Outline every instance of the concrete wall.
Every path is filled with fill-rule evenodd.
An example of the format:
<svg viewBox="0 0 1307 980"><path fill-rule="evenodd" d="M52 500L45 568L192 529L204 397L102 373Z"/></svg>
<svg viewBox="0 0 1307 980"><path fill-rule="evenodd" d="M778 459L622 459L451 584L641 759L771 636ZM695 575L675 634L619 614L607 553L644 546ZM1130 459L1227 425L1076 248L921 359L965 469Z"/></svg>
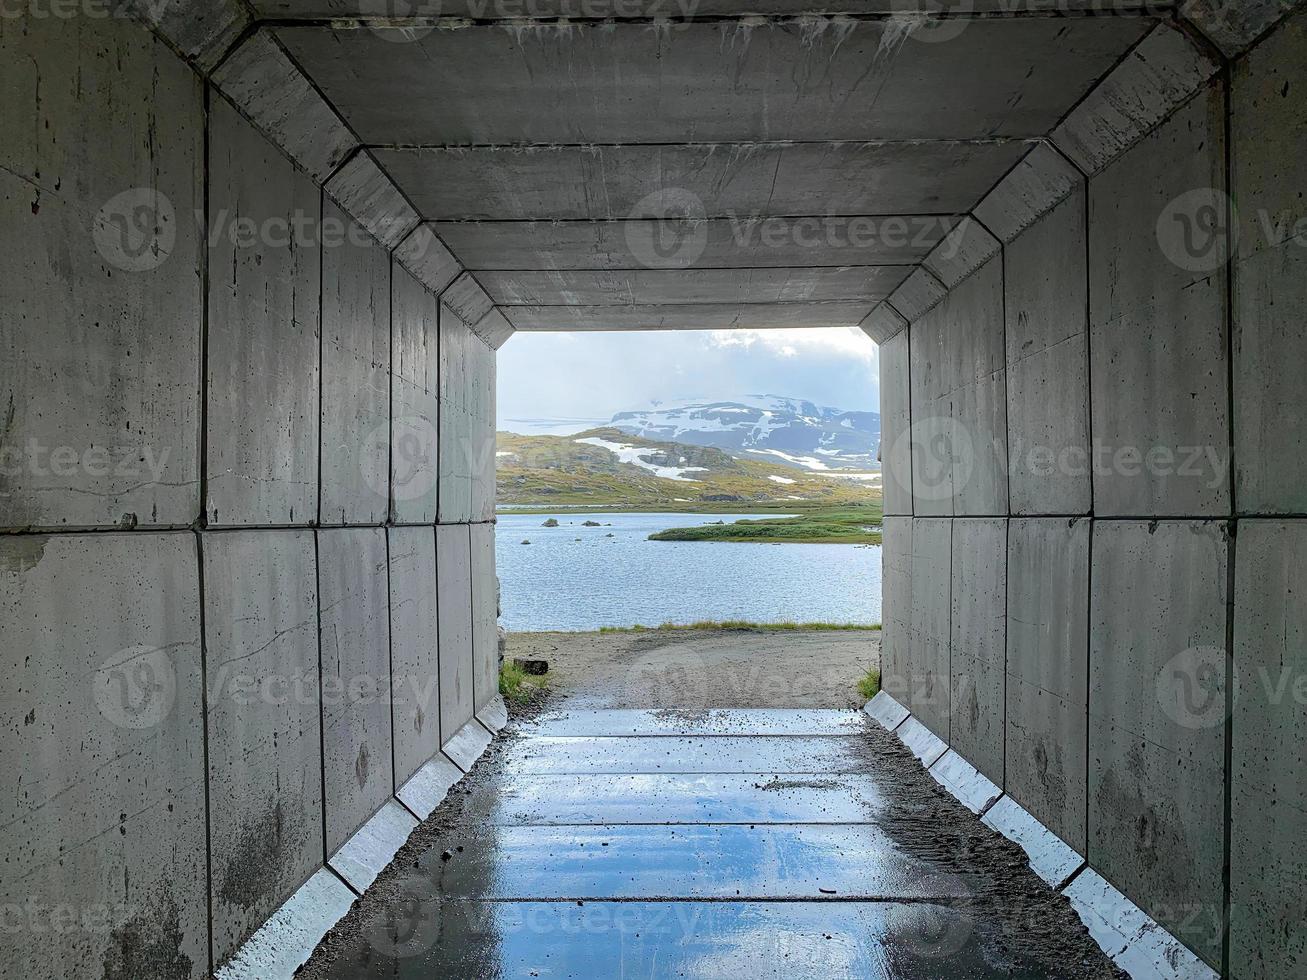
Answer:
<svg viewBox="0 0 1307 980"><path fill-rule="evenodd" d="M886 489L884 646L886 690L1217 972L1260 980L1298 976L1307 951L1300 920L1307 869L1297 843L1307 831L1303 742L1307 724L1303 602L1307 532L1303 430L1307 240L1302 144L1307 137L1307 15L1299 13L1133 140L1075 179L1069 160L1056 165L1074 176L1031 217L1002 230L1002 247L882 348Z"/></svg>
<svg viewBox="0 0 1307 980"><path fill-rule="evenodd" d="M6 117L0 137L3 266L0 277L0 665L5 677L0 903L6 913L0 970L5 976L203 977L228 958L496 694L492 660L495 600L493 521L493 352L466 321L442 377L440 296L397 260L449 284L448 254L433 238L393 253L321 189L312 178L159 40L124 18L0 18L0 79L37 117ZM461 447L441 528L440 441ZM452 644L454 697L441 690L445 638Z"/></svg>

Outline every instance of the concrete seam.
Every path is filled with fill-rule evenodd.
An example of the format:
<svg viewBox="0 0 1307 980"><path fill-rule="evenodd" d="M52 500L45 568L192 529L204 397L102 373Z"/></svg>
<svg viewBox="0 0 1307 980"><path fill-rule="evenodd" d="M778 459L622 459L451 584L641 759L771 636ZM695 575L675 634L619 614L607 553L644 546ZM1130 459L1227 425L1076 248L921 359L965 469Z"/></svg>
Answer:
<svg viewBox="0 0 1307 980"><path fill-rule="evenodd" d="M241 0L237 0L239 6L246 10L250 20L214 64L207 72L201 70L198 65L193 65L196 71L207 79L217 74L221 69L242 46L260 30L260 25L257 15ZM182 60L191 63L188 58L182 55Z"/></svg>
<svg viewBox="0 0 1307 980"><path fill-rule="evenodd" d="M319 322L318 369L317 482L317 508L314 526L320 527L322 523L324 490L323 479L324 394L325 380L325 319L323 311L326 248L321 247L317 248L319 263L318 316ZM319 215L323 214L327 197L324 187L319 186Z"/></svg>
<svg viewBox="0 0 1307 980"><path fill-rule="evenodd" d="M1089 789L1091 761L1091 736L1093 720L1092 705L1093 677L1093 633L1094 545L1096 534L1096 520L1092 515L1089 519L1089 529L1086 610L1086 652L1085 656L1086 674L1085 715L1085 769L1084 773L1085 799L1084 851L1087 865L1090 857L1092 805Z"/></svg>
<svg viewBox="0 0 1307 980"><path fill-rule="evenodd" d="M325 701L323 693L322 583L321 572L320 543L321 531L315 528L312 532L314 541L315 575L315 597L318 644L319 742L321 825L323 866L329 866L330 856L327 840L327 805L325 747Z"/></svg>
<svg viewBox="0 0 1307 980"><path fill-rule="evenodd" d="M196 551L199 598L199 623L201 694L201 713L204 780L205 858L205 897L207 930L206 943L209 976L215 969L213 942L213 920L212 895L213 891L209 724L207 621L205 606L205 586L203 536L198 528L193 532Z"/></svg>
<svg viewBox="0 0 1307 980"><path fill-rule="evenodd" d="M423 819L396 794L392 794L391 798L403 809L420 824L424 823Z"/></svg>
<svg viewBox="0 0 1307 980"><path fill-rule="evenodd" d="M339 163L326 174L322 181L322 188L325 194L328 184L337 177L344 168L358 156L365 151L362 145L358 145L348 152Z"/></svg>
<svg viewBox="0 0 1307 980"><path fill-rule="evenodd" d="M201 288L199 374L198 448L199 506L195 524L198 529L208 525L208 473L209 337L210 328L209 301L211 291L209 251L206 239L199 249L201 257ZM213 88L206 79L203 83L203 120L201 176L201 202L206 228L210 223L211 152L212 154L210 110Z"/></svg>
<svg viewBox="0 0 1307 980"><path fill-rule="evenodd" d="M397 781L396 752L395 697L394 698L395 680L393 661L393 624L391 620L391 613L393 609L393 598L391 574L391 557L389 528L383 531L386 556L387 624L387 667L389 678L390 751L392 786L392 798L396 794L399 788Z"/></svg>
<svg viewBox="0 0 1307 980"><path fill-rule="evenodd" d="M344 884L352 894L361 897L362 893L356 888L328 862L323 864L327 870Z"/></svg>

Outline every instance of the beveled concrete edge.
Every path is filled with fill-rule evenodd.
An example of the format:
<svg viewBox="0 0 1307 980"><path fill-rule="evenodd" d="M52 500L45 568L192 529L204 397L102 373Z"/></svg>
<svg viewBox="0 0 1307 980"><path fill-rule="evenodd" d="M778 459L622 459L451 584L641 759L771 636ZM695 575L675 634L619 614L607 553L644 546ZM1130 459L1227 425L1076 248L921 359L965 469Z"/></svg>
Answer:
<svg viewBox="0 0 1307 980"><path fill-rule="evenodd" d="M909 715L893 732L921 763L927 769L934 765L948 749L948 745L915 716Z"/></svg>
<svg viewBox="0 0 1307 980"><path fill-rule="evenodd" d="M1112 961L1135 980L1219 980L1219 974L1097 872L1087 866L1061 890L1097 944Z"/></svg>
<svg viewBox="0 0 1307 980"><path fill-rule="evenodd" d="M215 980L290 980L311 955L326 934L349 910L356 899L355 893L329 868L323 867L318 870L247 939L230 959L214 972Z"/></svg>
<svg viewBox="0 0 1307 980"><path fill-rule="evenodd" d="M909 710L892 697L888 692L881 690L869 701L863 707L863 712L874 721L887 730L892 732L902 724L910 715Z"/></svg>
<svg viewBox="0 0 1307 980"><path fill-rule="evenodd" d="M858 325L863 332L878 344L882 344L896 336L908 327L908 322L887 302L882 300Z"/></svg>
<svg viewBox="0 0 1307 980"><path fill-rule="evenodd" d="M473 765L489 746L492 739L491 733L473 717L459 729L442 747L444 754L465 773L470 771Z"/></svg>
<svg viewBox="0 0 1307 980"><path fill-rule="evenodd" d="M334 871L360 896L396 856L420 821L400 802L392 796L382 806L328 861L328 866Z"/></svg>
<svg viewBox="0 0 1307 980"><path fill-rule="evenodd" d="M1022 160L973 210L973 215L1006 245L1085 184L1085 177L1073 163L1048 142L1039 142Z"/></svg>
<svg viewBox="0 0 1307 980"><path fill-rule="evenodd" d="M976 216L968 215L955 225L923 260L923 264L947 289L952 290L1001 250L1003 244Z"/></svg>
<svg viewBox="0 0 1307 980"><path fill-rule="evenodd" d="M955 798L977 816L983 816L1003 795L1003 790L957 752L950 748L928 770L931 776Z"/></svg>
<svg viewBox="0 0 1307 980"><path fill-rule="evenodd" d="M425 820L445 798L450 790L466 773L442 753L438 753L414 773L404 785L396 791L395 798L419 819Z"/></svg>
<svg viewBox="0 0 1307 980"><path fill-rule="evenodd" d="M509 719L506 705L501 695L497 695L490 702L483 706L476 716L477 720L493 734L497 734L507 727Z"/></svg>
<svg viewBox="0 0 1307 980"><path fill-rule="evenodd" d="M1068 845L1010 796L1005 794L991 806L982 817L983 823L1023 849L1033 871L1052 888L1059 891L1086 867L1085 857Z"/></svg>
<svg viewBox="0 0 1307 980"><path fill-rule="evenodd" d="M908 277L889 297L885 302L907 323L911 324L943 301L949 291L925 265L916 267Z"/></svg>

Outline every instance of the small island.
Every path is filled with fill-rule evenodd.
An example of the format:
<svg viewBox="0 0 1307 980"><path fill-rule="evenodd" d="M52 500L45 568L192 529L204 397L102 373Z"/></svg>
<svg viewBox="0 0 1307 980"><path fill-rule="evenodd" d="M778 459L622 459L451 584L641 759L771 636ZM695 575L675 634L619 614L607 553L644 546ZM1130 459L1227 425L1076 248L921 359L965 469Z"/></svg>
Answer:
<svg viewBox="0 0 1307 980"><path fill-rule="evenodd" d="M859 506L839 509L815 509L797 516L739 520L731 524L715 523L700 526L672 528L649 535L650 541L726 541L740 543L804 543L880 545L882 540L881 527L882 512L880 506Z"/></svg>

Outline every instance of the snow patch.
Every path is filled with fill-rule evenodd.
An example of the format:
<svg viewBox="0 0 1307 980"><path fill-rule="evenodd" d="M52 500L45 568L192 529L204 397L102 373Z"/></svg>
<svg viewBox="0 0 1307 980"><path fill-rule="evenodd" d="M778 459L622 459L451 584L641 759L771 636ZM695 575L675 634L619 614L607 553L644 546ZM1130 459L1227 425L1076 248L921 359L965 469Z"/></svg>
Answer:
<svg viewBox="0 0 1307 980"><path fill-rule="evenodd" d="M608 450L618 457L620 462L632 464L648 471L660 478L681 482L699 482L683 475L690 472L706 472L706 467L670 467L651 463L647 457L657 456L657 450L610 442L597 437L589 437L575 440L579 444L591 445Z"/></svg>
<svg viewBox="0 0 1307 980"><path fill-rule="evenodd" d="M768 479L773 482L786 485L792 485L796 483L796 480L774 475L769 475Z"/></svg>

